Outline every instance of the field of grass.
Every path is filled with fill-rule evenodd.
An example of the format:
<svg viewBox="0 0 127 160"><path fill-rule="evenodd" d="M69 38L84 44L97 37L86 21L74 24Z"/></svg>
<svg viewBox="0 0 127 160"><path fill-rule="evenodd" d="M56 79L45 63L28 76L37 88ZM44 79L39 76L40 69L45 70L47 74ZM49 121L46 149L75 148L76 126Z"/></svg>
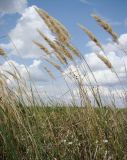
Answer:
<svg viewBox="0 0 127 160"><path fill-rule="evenodd" d="M1 135L0 148L0 159L15 160L19 159L23 160L36 159L40 160L44 159L49 160L85 160L105 160L109 159L116 160L126 160L127 156L126 143L127 145L127 111L124 109L102 108L87 108L65 107L60 106L54 107L47 107L41 108L39 107L26 109L25 107L18 108L18 121L13 115L8 117L8 113L6 109L6 114L2 115Z"/></svg>
<svg viewBox="0 0 127 160"><path fill-rule="evenodd" d="M63 74L64 70L68 68L71 63L75 66L75 73L73 71L66 76L72 80L78 90L79 98L79 105L73 105L76 103L74 102L68 106L61 103L43 103L43 99L35 98L32 82L28 85L24 78L13 64L8 64L13 68L13 72L8 71L0 73L0 87L1 91L0 102L0 160L76 160L127 160L127 108L120 109L115 102L116 102L110 94L109 96L111 99L111 105L105 105L99 89L99 85L92 71L84 57L75 46L72 45L70 41L70 35L64 26L46 12L36 8L35 10L44 21L56 37L55 41L51 41L45 34L38 30L39 35L45 40L52 49L52 53L42 44L34 39L34 43L51 58L44 58L44 60L57 70L63 78L73 99L78 97L74 97L72 89ZM94 34L85 27L81 25L79 26L96 45L102 53L94 53L117 78L120 83L121 82L119 75L106 55L102 45L94 35ZM109 33L113 40L120 49L121 45L116 34L108 24L98 16L94 15L92 16L104 30ZM56 78L54 73L46 66L42 69L44 69L54 81ZM15 90L10 89L6 80L11 80L15 81ZM79 59L80 63L85 62L80 71L76 60ZM88 88L92 95L95 103L93 105L88 93ZM93 85L88 74L89 71L94 81L95 86ZM0 53L2 57L5 53L4 50L0 47ZM123 88L123 93L120 98L124 100L125 92ZM127 54L125 49L121 48L124 54Z"/></svg>

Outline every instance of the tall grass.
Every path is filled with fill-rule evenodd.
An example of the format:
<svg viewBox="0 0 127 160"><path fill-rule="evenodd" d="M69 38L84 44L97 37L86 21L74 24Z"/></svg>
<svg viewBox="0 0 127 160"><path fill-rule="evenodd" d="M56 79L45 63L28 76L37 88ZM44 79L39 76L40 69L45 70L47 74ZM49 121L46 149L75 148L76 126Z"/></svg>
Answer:
<svg viewBox="0 0 127 160"><path fill-rule="evenodd" d="M13 68L13 72L7 71L0 73L0 87L1 91L0 104L0 159L3 160L78 160L127 160L127 112L126 108L123 109L117 108L115 101L112 97L112 105L109 106L104 104L99 87L100 87L88 63L82 54L71 42L70 35L67 30L62 24L52 17L46 12L37 8L35 9L38 14L45 22L55 36L55 40L53 41L49 39L46 35L39 30L37 30L38 34L48 43L52 50L51 52L42 44L35 39L33 45L36 45L45 52L45 56L44 61L47 61L53 68L58 70L61 76L64 80L71 95L73 100L76 98L73 93L73 91L64 75L66 75L69 79L73 80L79 94L80 108L74 101L68 105L60 102L44 103L40 97L35 97L34 92L34 84L26 82L26 80L21 76L20 71L12 64L8 65ZM99 47L101 51L105 52L101 44L92 32L85 27L81 25L80 26L94 43ZM112 63L105 55L97 53L97 56L109 69L113 68ZM104 26L106 22L100 20L101 19L94 15L95 20L112 36L116 35L109 26L105 27ZM16 85L16 90L11 90L7 82L10 76L13 77L13 80ZM44 68L52 79L57 79L51 68L44 66ZM71 69L69 74L63 73L65 69L68 69L71 63L75 68L75 72ZM96 84L96 90L94 88L90 78L86 76L89 71ZM80 71L76 59L79 59L83 64ZM90 91L93 97L95 104L92 103L88 91ZM4 50L1 47L0 52L1 57L5 54ZM117 76L118 80L120 80L119 76L116 71L113 70L113 74ZM86 81L89 85L87 86L84 84ZM116 36L112 39L116 41Z"/></svg>

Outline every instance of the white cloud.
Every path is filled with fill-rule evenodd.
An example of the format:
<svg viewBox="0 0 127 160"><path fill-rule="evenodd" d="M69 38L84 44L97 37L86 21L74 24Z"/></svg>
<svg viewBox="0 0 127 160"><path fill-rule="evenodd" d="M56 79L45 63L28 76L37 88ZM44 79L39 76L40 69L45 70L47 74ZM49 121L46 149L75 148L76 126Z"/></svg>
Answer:
<svg viewBox="0 0 127 160"><path fill-rule="evenodd" d="M43 55L43 51L40 50L37 46L33 44L32 40L36 40L43 43L44 44L50 49L51 49L47 44L39 35L36 31L37 27L38 28L44 33L52 40L54 40L54 38L50 31L44 22L37 14L34 9L34 6L25 9L23 13L22 12L21 17L18 21L16 26L9 34L16 46L22 57L23 58L33 58L35 59L31 65L27 66L27 70L28 70L31 76L31 78L36 84L37 89L41 95L44 95L44 91L47 91L47 94L52 96L57 95L57 97L59 97L67 91L65 84L63 84L63 81L58 84L59 79L58 81L57 79L54 86L52 86L52 84L47 83L48 85L47 86L43 85L43 80L44 82L47 78L47 77L46 73L42 70L42 64L41 60L37 60ZM110 71L97 57L94 52L99 50L96 47L93 43L90 42L86 45L88 46L92 49L91 53L85 55L86 60L101 87L102 93L101 91L101 95L105 96L109 94L109 90L108 89L112 87L119 87L120 85L119 81L115 74ZM121 54L120 50L116 47L114 47L114 43L109 42L103 45L105 49L107 55L109 59L112 63L120 78L122 84L126 86L126 78L125 67L123 61L123 59L127 67L127 57L125 54ZM13 61L14 65L18 68L22 76L28 80L28 75L26 71L25 65L21 64L16 63L18 62ZM10 53L14 55L18 55L12 43L7 43L9 44L2 44L1 46L11 51ZM126 48L127 40L127 34L122 34L119 38L120 43ZM73 70L75 73L77 77L78 75L77 71L74 66L70 66L65 72L67 75L69 72L70 67L72 72ZM80 73L84 78L82 67L84 65L84 61L82 63L78 65L78 68ZM95 84L92 77L91 73L87 70L87 75L90 79L93 85ZM5 62L2 67L3 68L7 70L9 67L8 62ZM72 91L75 92L74 87L74 85L70 83L72 80L71 78L71 81L68 81L70 86L72 87ZM116 94L115 89L112 89L112 94ZM120 89L117 91L121 93L124 90ZM88 84L84 79L84 84L88 86ZM67 94L66 98L70 99L70 96Z"/></svg>
<svg viewBox="0 0 127 160"><path fill-rule="evenodd" d="M93 3L88 0L80 0L81 2L87 5L92 5Z"/></svg>
<svg viewBox="0 0 127 160"><path fill-rule="evenodd" d="M51 49L48 45L40 36L37 32L36 29L38 28L47 36L52 40L54 40L54 35L53 37L51 33L47 26L44 22L38 15L33 8L37 6L32 6L27 8L26 8L22 14L20 19L19 19L15 28L11 30L9 34L16 47L18 51L18 54L14 46L11 42L7 44L1 44L1 48L2 47L7 50L10 50L9 54L19 56L19 53L22 58L27 58L28 60L32 58L34 60L32 64L28 66L26 66L23 64L19 64L15 61L8 61L4 63L1 67L1 69L11 71L12 73L14 72L7 63L13 63L15 67L19 69L21 76L27 80L28 80L28 74L26 70L27 69L30 74L31 80L34 81L35 85L38 91L42 96L46 90L47 94L51 96L54 96L54 91L58 96L59 99L61 93L57 94L61 87L62 89L63 87L61 94L66 92L67 89L65 85L62 84L62 88L60 83L59 87L60 86L58 91L58 80L57 83L53 87L52 84L44 85L43 84L47 83L48 80L49 82L49 76L43 69L41 60L43 55L44 55L43 51L39 49L36 45L34 45L32 41L35 40L42 43L46 46L51 50ZM11 85L16 85L9 81L8 79L8 83ZM13 81L12 77L8 77ZM43 92L42 90L43 87Z"/></svg>
<svg viewBox="0 0 127 160"><path fill-rule="evenodd" d="M30 100L32 102L33 100L32 95L33 93L38 103L40 99L40 97L44 100L46 96L45 97L45 92L44 85L46 82L46 76L45 72L44 72L42 67L41 62L40 60L33 60L32 64L30 65L28 65L20 64L12 60L9 60L2 64L0 68L1 75L6 75L5 80L7 83L9 88L19 96L20 99L20 95L21 91L19 91L19 83L22 91L22 98L23 98L25 102L29 104ZM32 84L32 88L33 92L31 92L31 85L29 84ZM18 82L17 80L18 77Z"/></svg>
<svg viewBox="0 0 127 160"><path fill-rule="evenodd" d="M15 12L20 13L27 7L27 0L0 0L0 12L3 13L17 13Z"/></svg>
<svg viewBox="0 0 127 160"><path fill-rule="evenodd" d="M63 100L65 96L66 97L66 100L70 98L70 95L69 97L65 94L68 90L67 86L65 84L63 80L62 83L60 79L56 80L58 81L53 81L45 71L43 68L42 61L40 60L33 60L32 64L28 65L20 64L13 60L9 60L5 62L0 66L0 73L1 71L2 75L6 75L6 80L10 89L13 89L13 91L17 91L18 87L18 84L16 79L14 78L17 77L18 77L19 81L21 82L20 85L26 83L26 87L24 88L29 95L31 94L30 87L29 88L30 82L32 82L33 88L33 94L37 97L35 98L39 98L38 95L43 99L41 100L48 100L48 96L53 99L56 100ZM16 75L15 77L12 75ZM20 73L20 76L19 75L18 73ZM16 71L15 69L16 67ZM68 93L67 95L69 95ZM62 96L63 94L64 96ZM21 79L20 77L21 76Z"/></svg>
<svg viewBox="0 0 127 160"><path fill-rule="evenodd" d="M24 12L22 14L21 18L19 19L15 28L11 30L9 34L18 51L20 52L20 56L24 58L38 58L43 55L44 55L42 50L39 49L33 42L33 40L36 40L42 43L50 49L48 50L52 50L50 48L45 41L41 38L39 34L36 30L37 28L41 30L46 36L53 40L54 38L51 34L51 33L47 26L44 22L39 16L36 12L34 8L36 6L32 6L27 8L26 8ZM18 54L15 48L12 44L11 41L9 44L3 45L4 48L11 49L11 54L15 54L16 55Z"/></svg>
<svg viewBox="0 0 127 160"><path fill-rule="evenodd" d="M91 69L99 85L109 86L120 85L120 84L119 80L114 72L107 68L105 64L97 57L95 53L92 53L85 55L85 58ZM119 56L114 52L109 52L109 54L107 54L108 59L110 60L121 81L122 85L126 85L126 77L125 64L127 67L127 56L125 55L121 57ZM93 85L95 82L92 75L90 71L87 71L87 75L90 79ZM82 72L83 69L84 64L85 66L85 62L82 62L79 67ZM85 80L85 84L89 84L86 82ZM124 63L123 61L124 59Z"/></svg>
<svg viewBox="0 0 127 160"><path fill-rule="evenodd" d="M28 65L25 66L24 64L20 64L12 60L9 60L7 61L1 65L0 69L3 73L8 75L11 80L13 79L13 76L9 75L6 71L8 71L12 73L16 73L15 68L17 69L17 72L18 70L22 78L23 77L26 81L30 80L29 78L31 78L31 80L36 82L42 81L42 82L46 80L44 74L44 72L42 68L42 62L39 60L33 60L32 64L28 66ZM29 76L30 73L30 77Z"/></svg>
<svg viewBox="0 0 127 160"><path fill-rule="evenodd" d="M125 46L123 47L126 47L127 41L127 34L122 34L119 39L120 43L123 45Z"/></svg>
<svg viewBox="0 0 127 160"><path fill-rule="evenodd" d="M97 87L99 88L95 87L93 89L95 94L96 93L97 93L98 90L101 97L101 102L104 104L102 105L107 105L111 106L116 105L118 107L124 107L125 105L125 101L123 91L122 89L110 88L102 86ZM89 87L85 86L84 85L84 89L87 90L87 94L88 94L92 105L96 106L97 105L95 100L94 95L92 91ZM76 87L73 91L74 94L78 101L80 99L80 95L78 87L77 89ZM97 94L96 97L97 99Z"/></svg>
<svg viewBox="0 0 127 160"><path fill-rule="evenodd" d="M106 51L106 55L111 62L114 68L117 73L117 75L114 72L107 68L105 64L95 55L96 51L98 51L99 52L95 45L93 43L89 42L88 46L92 49L92 52L84 55L84 56L96 79L99 85L100 93L101 96L104 104L111 104L113 99L114 99L114 103L119 106L124 106L124 97L125 93L124 93L127 87L126 82L127 78L127 74L125 69L125 65L127 68L127 55L124 53L122 53L122 50L118 49L116 45L115 47L114 44L109 42L103 45ZM92 101L94 102L92 93L91 92L89 89L90 82L89 84L88 79L89 78L93 87L96 87L96 84L94 79L91 73L88 69L86 70L87 74L84 73L83 67L86 66L84 61L82 61L77 67L82 78L83 83L86 90L87 88L88 92L88 93ZM70 76L74 74L71 73L74 72L75 75L78 75L77 71L73 65L70 65L64 72ZM123 48L124 47L126 49L127 34L122 34L121 36L120 34L119 40ZM66 80L71 84L72 87L72 89L76 81L73 80L73 78L67 78L69 76L66 76ZM74 91L74 92L79 98L79 95L75 88ZM119 80L117 76L118 75L119 76ZM86 75L85 77L83 76ZM95 49L95 53L94 51Z"/></svg>

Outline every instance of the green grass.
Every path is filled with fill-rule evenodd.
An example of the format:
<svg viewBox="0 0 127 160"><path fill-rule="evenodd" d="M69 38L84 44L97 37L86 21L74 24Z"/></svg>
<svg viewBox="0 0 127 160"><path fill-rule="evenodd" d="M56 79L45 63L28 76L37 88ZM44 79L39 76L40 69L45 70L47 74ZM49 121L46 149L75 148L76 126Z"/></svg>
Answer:
<svg viewBox="0 0 127 160"><path fill-rule="evenodd" d="M126 143L127 145L127 120L126 116L127 112L126 109L102 108L94 108L56 107L45 107L47 108L35 107L37 108L31 107L32 108L19 107L23 109L18 109L19 115L19 121L13 116L6 117L6 123L5 121L5 117L1 118L3 119L0 127L1 131L0 152L1 150L0 159L15 160L30 160L28 159L36 160L53 160L57 159L64 160L100 160L105 159L122 160L127 158ZM4 113L0 112L1 116Z"/></svg>

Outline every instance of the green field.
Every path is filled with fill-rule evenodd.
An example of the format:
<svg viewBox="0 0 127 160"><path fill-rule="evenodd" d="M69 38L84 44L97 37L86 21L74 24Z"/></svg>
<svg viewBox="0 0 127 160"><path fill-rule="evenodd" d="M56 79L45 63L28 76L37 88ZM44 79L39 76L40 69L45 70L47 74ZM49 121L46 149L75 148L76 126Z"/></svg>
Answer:
<svg viewBox="0 0 127 160"><path fill-rule="evenodd" d="M17 109L16 113L12 115L6 110L0 110L2 123L0 129L1 136L0 145L0 159L4 160L31 160L29 159L36 160L34 159L40 160L44 159L45 160L92 160L112 159L113 160L126 160L127 156L127 151L126 147L127 141L127 113L126 109L102 108L88 108L64 107L60 106L54 107L46 107L26 108L19 106Z"/></svg>

